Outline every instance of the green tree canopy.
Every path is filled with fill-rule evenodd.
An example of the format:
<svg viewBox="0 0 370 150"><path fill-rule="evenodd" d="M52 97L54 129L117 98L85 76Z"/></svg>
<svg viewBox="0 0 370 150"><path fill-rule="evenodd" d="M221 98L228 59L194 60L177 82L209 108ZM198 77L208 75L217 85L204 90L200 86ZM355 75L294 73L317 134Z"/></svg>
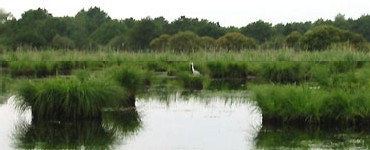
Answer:
<svg viewBox="0 0 370 150"><path fill-rule="evenodd" d="M255 39L260 43L263 43L271 38L275 33L274 29L272 28L272 24L265 22L261 20L259 20L259 21L251 23L246 26L241 28L241 33L242 33L247 36L251 37Z"/></svg>
<svg viewBox="0 0 370 150"><path fill-rule="evenodd" d="M150 41L159 35L160 35L159 30L158 32L158 27L155 23L151 18L146 18L141 20L136 23L135 24L131 30L130 37L129 35L130 41L131 48L132 47L138 49L144 49L149 47Z"/></svg>
<svg viewBox="0 0 370 150"><path fill-rule="evenodd" d="M171 37L169 43L171 48L179 52L183 52L194 51L194 50L199 48L199 36L194 33L190 31L186 31L184 32L180 32L176 34Z"/></svg>
<svg viewBox="0 0 370 150"><path fill-rule="evenodd" d="M171 36L167 34L162 34L162 35L154 39L150 42L150 47L153 49L158 50L162 50L162 51L169 48L169 43Z"/></svg>
<svg viewBox="0 0 370 150"><path fill-rule="evenodd" d="M228 50L233 50L252 49L257 47L257 45L256 43L252 38L248 37L247 37L242 34L238 32L230 32L219 38L216 42L219 48Z"/></svg>

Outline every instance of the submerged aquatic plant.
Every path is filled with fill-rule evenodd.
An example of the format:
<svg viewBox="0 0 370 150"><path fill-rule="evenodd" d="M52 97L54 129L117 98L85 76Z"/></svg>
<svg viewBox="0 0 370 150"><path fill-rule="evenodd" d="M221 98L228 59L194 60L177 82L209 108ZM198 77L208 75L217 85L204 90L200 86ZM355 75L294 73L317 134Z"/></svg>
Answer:
<svg viewBox="0 0 370 150"><path fill-rule="evenodd" d="M33 119L38 120L38 119L47 120L61 120L74 121L82 119L101 119L101 112L103 107L116 106L124 96L122 88L110 82L96 78L91 78L83 80L73 77L69 78L59 78L47 79L39 81L30 81L20 85L16 107L22 110L30 108L32 112Z"/></svg>

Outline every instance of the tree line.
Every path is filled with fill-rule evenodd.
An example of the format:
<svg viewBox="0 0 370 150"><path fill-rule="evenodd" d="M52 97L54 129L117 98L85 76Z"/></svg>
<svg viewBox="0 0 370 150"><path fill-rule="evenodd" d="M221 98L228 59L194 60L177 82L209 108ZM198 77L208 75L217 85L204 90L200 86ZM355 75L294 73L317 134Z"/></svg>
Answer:
<svg viewBox="0 0 370 150"><path fill-rule="evenodd" d="M15 50L26 47L42 50L45 49L67 49L90 50L106 49L123 50L154 50L158 51L171 50L180 51L209 50L222 50L265 49L278 49L287 47L305 50L323 50L328 48L333 45L346 45L361 50L368 50L370 38L370 15L364 15L357 19L345 18L343 14L339 14L332 20L326 20L320 19L313 22L295 22L283 24L282 23L274 25L270 23L260 20L239 28L231 26L227 27L220 26L219 22L212 22L205 19L191 18L182 16L171 22L167 21L164 17L149 18L149 17L138 20L132 18L128 18L119 20L110 18L109 15L98 7L92 7L87 10L82 9L74 17L54 17L46 10L41 8L24 12L20 19L16 19L9 13L0 10L0 49Z"/></svg>

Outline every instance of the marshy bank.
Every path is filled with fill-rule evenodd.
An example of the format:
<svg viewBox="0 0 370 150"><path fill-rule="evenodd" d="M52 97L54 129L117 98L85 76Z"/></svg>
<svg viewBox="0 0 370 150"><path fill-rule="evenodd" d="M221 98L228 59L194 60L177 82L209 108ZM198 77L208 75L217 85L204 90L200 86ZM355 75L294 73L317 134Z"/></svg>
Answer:
<svg viewBox="0 0 370 150"><path fill-rule="evenodd" d="M213 148L223 148L233 147L238 148L253 149L254 145L254 138L256 137L261 126L262 117L256 106L246 98L244 92L226 92L204 91L200 93L168 91L168 94L158 93L146 93L138 95L135 109L129 109L118 113L114 110L103 110L102 121L90 120L81 121L70 123L43 121L33 121L30 111L21 114L24 118L18 116L9 100L7 104L0 106L0 112L10 114L6 116L0 117L0 121L4 122L0 131L0 139L7 139L0 142L2 146L23 149L77 149L81 148L98 149L148 149L155 148L162 149L169 148L171 149L180 147L185 149L197 147L202 149ZM231 140L224 142L226 137ZM187 139L197 139L190 141ZM7 129L2 133L3 129Z"/></svg>
<svg viewBox="0 0 370 150"><path fill-rule="evenodd" d="M81 62L58 62L38 61L34 62L20 61L9 61L7 66L12 79L31 79L34 84L19 84L30 88L19 88L23 97L28 96L29 102L20 103L21 109L32 106L38 110L49 111L60 105L65 104L65 110L72 111L81 106L86 107L90 115L95 113L97 117L102 107L109 107L107 103L112 106L134 106L137 94L145 92L151 89L184 89L192 91L205 90L240 90L255 93L253 98L261 108L264 117L265 123L314 124L337 123L359 125L368 125L370 112L367 108L369 105L367 101L370 97L365 91L370 89L368 73L370 73L369 64L365 61L357 61L357 55L345 55L345 61L309 61L305 62L289 61L263 61L259 62L251 61L194 61L194 68L199 71L200 75L192 74L189 61L119 61ZM37 97L46 102L49 97L61 97L58 95L65 95L59 102L53 99L54 106L38 103ZM64 100L72 97L76 99L91 99L90 105L95 103L99 107L88 108L88 104L82 100L78 100L68 104L69 100ZM47 76L38 76L41 67L34 66L46 66L51 73ZM86 80L82 74L92 74L100 77ZM16 72L27 70L31 75L24 76ZM39 95L27 95L27 93L36 93L35 89L39 89ZM94 94L88 95L89 91L95 91ZM57 72L68 72L68 74L61 74ZM71 116L76 116L77 112L73 112ZM54 66L70 66L68 67L56 67ZM62 70L69 67L69 71ZM39 82L46 85L35 84ZM57 77L57 80L49 79ZM85 112L79 112L85 116ZM86 86L82 84L92 84ZM30 86L34 85L33 90ZM102 98L107 99L103 102ZM67 90L72 88L76 90Z"/></svg>
<svg viewBox="0 0 370 150"><path fill-rule="evenodd" d="M158 124L154 128L158 129L166 127L171 124L185 131L188 127L201 130L198 126L208 124L191 123L186 126L172 124L174 120L169 119L163 124L158 123L160 119L172 110L192 113L193 118L204 116L208 113L212 114L216 109L212 111L214 102L207 99L220 99L217 95L223 95L224 105L233 107L238 104L235 95L247 100L259 110L263 126L304 126L308 128L319 129L327 126L353 128L357 131L348 131L356 134L365 130L369 124L370 108L368 91L370 87L369 73L370 64L367 60L367 53L355 51L340 51L306 52L284 51L264 53L255 51L235 53L225 53L217 52L208 54L200 52L188 54L158 53L160 54L146 53L113 52L109 54L96 52L87 53L79 52L65 53L74 56L70 58L56 57L60 52L26 52L23 57L19 52L14 52L12 57L4 55L6 60L11 57L14 61L6 61L2 67L3 72L1 79L5 80L4 85L5 96L22 92L30 98L22 99L27 96L18 95L21 101L17 107L25 109L31 108L33 114L47 114L46 116L40 115L35 115L34 120L54 122L80 122L80 120L97 122L97 132L103 126L108 128L115 132L120 129L119 124L125 124L134 118L120 113L123 109L137 109L138 115L143 107L148 111L146 115L153 118L149 122ZM138 137L139 142L151 140L162 133L154 132L141 131L137 133L150 136ZM188 123L189 118L178 117L185 114L178 114L168 117L184 119L174 121ZM193 61L195 70L199 71L201 75L193 74L190 67ZM224 107L217 112L231 113L234 111ZM102 123L106 119L119 123L109 125ZM237 113L239 117L248 116L250 112ZM197 100L204 102L200 104L193 101L194 96L200 96ZM47 61L47 59L54 57L64 61ZM266 142L271 139L262 136L257 138ZM249 61L257 58L272 60L266 61ZM199 113L201 109L210 108L205 114ZM135 144L128 144L130 148L141 147ZM184 91L173 96L172 91ZM91 61L103 57L105 61ZM295 61L298 57L308 61ZM142 125L138 120L131 124ZM323 148L326 144L320 143L318 147ZM115 116L106 116L107 111ZM227 124L224 120L217 125ZM143 144L134 140L130 143ZM77 57L85 53L87 57ZM183 142L180 147L188 147ZM368 138L359 134L364 140ZM40 57L46 61L38 61ZM207 135L215 135L211 131ZM364 149L366 145L358 146ZM147 59L152 61L140 61ZM202 105L204 103L213 105Z"/></svg>

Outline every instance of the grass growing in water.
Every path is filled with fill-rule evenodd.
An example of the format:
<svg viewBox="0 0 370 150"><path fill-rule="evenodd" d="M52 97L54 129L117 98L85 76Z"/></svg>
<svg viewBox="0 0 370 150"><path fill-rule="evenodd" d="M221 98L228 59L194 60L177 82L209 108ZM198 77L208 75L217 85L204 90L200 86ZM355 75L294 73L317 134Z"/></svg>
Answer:
<svg viewBox="0 0 370 150"><path fill-rule="evenodd" d="M135 101L137 92L146 85L150 85L150 83L151 73L148 72L143 70L138 67L133 66L129 66L125 65L127 66L114 67L110 69L115 72L113 74L115 80L119 83L118 84L125 88L125 89L127 93L127 99L128 100L124 101L123 105L135 106Z"/></svg>
<svg viewBox="0 0 370 150"><path fill-rule="evenodd" d="M359 125L370 125L370 102L368 99L370 95L367 89L348 90L336 88L330 89L316 89L319 87L312 87L305 85L256 85L251 88L255 92L254 99L260 108L261 108L264 122L277 123L307 124L336 123Z"/></svg>
<svg viewBox="0 0 370 150"><path fill-rule="evenodd" d="M51 120L74 121L85 119L101 119L101 112L103 107L114 106L124 97L123 91L119 86L107 81L95 78L90 78L82 81L74 77L69 78L62 78L46 79L39 81L30 81L20 85L18 96L17 101L18 99L17 107L22 110L25 110L31 107L33 119L38 120Z"/></svg>

